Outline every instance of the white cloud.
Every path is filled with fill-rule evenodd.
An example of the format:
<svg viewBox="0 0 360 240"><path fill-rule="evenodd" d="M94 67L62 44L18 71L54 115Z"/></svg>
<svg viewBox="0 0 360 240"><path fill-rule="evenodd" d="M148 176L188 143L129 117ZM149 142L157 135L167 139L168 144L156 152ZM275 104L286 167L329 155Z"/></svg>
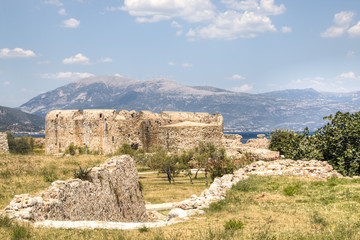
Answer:
<svg viewBox="0 0 360 240"><path fill-rule="evenodd" d="M79 53L74 56L68 57L70 58L66 58L63 60L63 64L89 64L90 60L89 58L83 55L81 54L83 53Z"/></svg>
<svg viewBox="0 0 360 240"><path fill-rule="evenodd" d="M281 29L282 32L284 33L288 33L292 32L292 28L287 26L283 26Z"/></svg>
<svg viewBox="0 0 360 240"><path fill-rule="evenodd" d="M347 73L343 73L338 76L337 77L337 78L344 79L356 79L356 76L354 72L349 72Z"/></svg>
<svg viewBox="0 0 360 240"><path fill-rule="evenodd" d="M46 0L42 2L45 4L47 4L54 5L59 7L63 6L63 3L58 0Z"/></svg>
<svg viewBox="0 0 360 240"><path fill-rule="evenodd" d="M234 74L231 78L231 79L238 80L242 80L246 79L246 78L238 74Z"/></svg>
<svg viewBox="0 0 360 240"><path fill-rule="evenodd" d="M123 77L123 75L117 73L115 74L114 75L114 76L119 77Z"/></svg>
<svg viewBox="0 0 360 240"><path fill-rule="evenodd" d="M360 21L358 21L358 23L350 28L348 31L349 35L353 37L359 37L360 35Z"/></svg>
<svg viewBox="0 0 360 240"><path fill-rule="evenodd" d="M175 21L172 21L171 26L175 28L182 28L182 25Z"/></svg>
<svg viewBox="0 0 360 240"><path fill-rule="evenodd" d="M10 85L10 82L9 81L5 81L1 83L6 86Z"/></svg>
<svg viewBox="0 0 360 240"><path fill-rule="evenodd" d="M2 48L4 49L0 49L0 58L23 58L34 57L37 55L31 50L25 50L21 48L7 49L9 48Z"/></svg>
<svg viewBox="0 0 360 240"><path fill-rule="evenodd" d="M186 36L192 38L196 37L200 38L204 38L223 39L230 40L238 38L251 38L255 37L260 33L269 32L273 32L277 31L275 27L267 16L257 14L253 12L247 12L241 13L234 11L228 11L219 14L212 23L205 27L196 29L190 29Z"/></svg>
<svg viewBox="0 0 360 240"><path fill-rule="evenodd" d="M248 11L255 12L262 15L277 15L282 14L284 13L286 9L284 4L282 4L278 6L274 4L274 0L247 0L243 1L231 0L222 0L222 4L223 3L230 8L238 10Z"/></svg>
<svg viewBox="0 0 360 240"><path fill-rule="evenodd" d="M247 84L245 84L239 87L234 87L230 89L236 92L247 92L253 89L253 87Z"/></svg>
<svg viewBox="0 0 360 240"><path fill-rule="evenodd" d="M178 17L190 22L199 22L208 20L212 19L215 14L215 7L210 0L163 0L159 1L153 0L149 1L139 0L125 0L123 5L122 10L127 11L131 16L135 16L138 22L156 22L164 20L168 20L173 18Z"/></svg>
<svg viewBox="0 0 360 240"><path fill-rule="evenodd" d="M193 65L189 63L185 62L187 63L183 63L182 66L183 67L192 67Z"/></svg>
<svg viewBox="0 0 360 240"><path fill-rule="evenodd" d="M297 79L290 82L291 83L284 87L290 89L297 89L312 88L318 91L323 92L348 92L353 86L346 84L350 81L342 81L340 80L345 78L339 78L340 74L338 77L334 77L326 78L318 76L319 77L314 77Z"/></svg>
<svg viewBox="0 0 360 240"><path fill-rule="evenodd" d="M58 10L58 14L64 16L66 15L66 10L63 8L62 8Z"/></svg>
<svg viewBox="0 0 360 240"><path fill-rule="evenodd" d="M107 57L106 58L102 58L101 57L100 62L104 63L108 63L113 61L111 58Z"/></svg>
<svg viewBox="0 0 360 240"><path fill-rule="evenodd" d="M324 38L333 38L342 36L349 27L353 18L355 14L354 12L348 11L343 11L338 13L337 12L334 16L334 20L333 18L334 25L330 27L324 32L319 35Z"/></svg>
<svg viewBox="0 0 360 240"><path fill-rule="evenodd" d="M70 18L70 19L63 21L63 27L68 28L78 28L80 24L80 21L74 18Z"/></svg>
<svg viewBox="0 0 360 240"><path fill-rule="evenodd" d="M351 50L347 52L347 56L350 57L356 56L355 55L355 51Z"/></svg>
<svg viewBox="0 0 360 240"><path fill-rule="evenodd" d="M175 66L175 63L171 61L167 63L169 64L167 65L171 66Z"/></svg>
<svg viewBox="0 0 360 240"><path fill-rule="evenodd" d="M51 79L62 79L73 80L90 77L94 76L96 76L90 73L84 72L58 72L60 73L50 74L42 74L41 76L42 78Z"/></svg>

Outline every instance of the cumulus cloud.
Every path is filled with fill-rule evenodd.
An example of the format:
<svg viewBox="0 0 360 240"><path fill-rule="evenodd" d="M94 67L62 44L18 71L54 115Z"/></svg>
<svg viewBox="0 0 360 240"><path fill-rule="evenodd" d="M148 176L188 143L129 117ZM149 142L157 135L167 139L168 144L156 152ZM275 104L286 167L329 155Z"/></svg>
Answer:
<svg viewBox="0 0 360 240"><path fill-rule="evenodd" d="M125 0L122 8L121 9L128 12L130 15L136 17L137 22L156 22L164 20L168 20L173 18L178 17L190 22L199 22L212 19L215 14L215 7L210 0L170 0L154 1L132 0Z"/></svg>
<svg viewBox="0 0 360 240"><path fill-rule="evenodd" d="M123 77L123 75L117 73L115 74L114 75L114 76L119 77Z"/></svg>
<svg viewBox="0 0 360 240"><path fill-rule="evenodd" d="M167 63L169 64L167 65L171 66L175 66L175 63L171 61Z"/></svg>
<svg viewBox="0 0 360 240"><path fill-rule="evenodd" d="M349 35L352 37L359 37L360 35L360 20L356 25L352 26L348 31Z"/></svg>
<svg viewBox="0 0 360 240"><path fill-rule="evenodd" d="M230 89L234 91L237 92L248 92L253 89L253 87L247 84L243 84L243 85L239 87L234 87Z"/></svg>
<svg viewBox="0 0 360 240"><path fill-rule="evenodd" d="M23 58L34 57L37 55L31 50L25 50L21 48L16 48L12 49L6 48L2 48L4 49L0 49L0 58Z"/></svg>
<svg viewBox="0 0 360 240"><path fill-rule="evenodd" d="M292 32L292 28L287 26L283 26L281 29L282 32L284 33L288 33Z"/></svg>
<svg viewBox="0 0 360 240"><path fill-rule="evenodd" d="M186 68L194 66L191 64L186 62L182 64L182 67L186 67Z"/></svg>
<svg viewBox="0 0 360 240"><path fill-rule="evenodd" d="M344 79L356 79L356 74L353 72L349 72L347 73L343 73L338 76L337 77L337 78Z"/></svg>
<svg viewBox="0 0 360 240"><path fill-rule="evenodd" d="M9 81L5 81L1 83L3 84L2 85L6 86L10 85L10 82Z"/></svg>
<svg viewBox="0 0 360 240"><path fill-rule="evenodd" d="M114 61L110 58L108 57L104 58L101 58L99 61L103 63L108 63Z"/></svg>
<svg viewBox="0 0 360 240"><path fill-rule="evenodd" d="M258 13L262 15L277 15L282 14L285 12L286 8L284 4L282 4L278 6L274 4L274 0L247 0L243 1L231 0L222 0L222 2L230 8L237 10L241 10L254 12Z"/></svg>
<svg viewBox="0 0 360 240"><path fill-rule="evenodd" d="M246 78L238 74L234 74L231 78L231 79L238 80L242 80L246 79Z"/></svg>
<svg viewBox="0 0 360 240"><path fill-rule="evenodd" d="M62 8L58 10L58 14L64 16L66 15L66 10L63 8Z"/></svg>
<svg viewBox="0 0 360 240"><path fill-rule="evenodd" d="M350 11L344 11L337 13L334 16L334 20L333 18L334 25L330 27L324 32L319 35L324 38L333 38L342 36L346 31L349 27L352 21L355 14L354 12Z"/></svg>
<svg viewBox="0 0 360 240"><path fill-rule="evenodd" d="M153 0L149 1L137 0L125 0L124 5L120 7L121 10L126 11L132 16L136 17L136 21L144 23L152 23L167 20L172 20L171 26L178 29L176 32L177 37L185 32L188 40L193 41L202 38L213 38L230 40L240 38L250 38L255 37L261 33L277 31L276 27L272 24L271 19L267 16L283 14L286 9L285 4L275 5L274 0L223 0L219 1L225 6L217 7L209 0L167 0L157 1ZM183 27L177 20L188 22L196 26L184 31ZM282 32L291 32L291 28L286 26L282 28ZM117 7L110 7L108 11L114 11L120 9Z"/></svg>
<svg viewBox="0 0 360 240"><path fill-rule="evenodd" d="M80 21L74 18L70 18L70 19L63 21L63 27L68 28L78 28L80 25Z"/></svg>
<svg viewBox="0 0 360 240"><path fill-rule="evenodd" d="M90 73L84 72L58 72L60 73L50 74L42 74L41 76L42 78L51 79L58 79L73 80L90 77L95 76L95 75Z"/></svg>
<svg viewBox="0 0 360 240"><path fill-rule="evenodd" d="M42 2L45 4L54 5L59 7L63 6L63 3L58 0L46 0Z"/></svg>
<svg viewBox="0 0 360 240"><path fill-rule="evenodd" d="M190 29L186 36L193 38L206 38L223 39L230 40L238 38L252 38L256 37L259 33L270 32L275 32L276 28L268 17L263 15L259 15L253 12L247 12L242 13L234 11L227 11L220 14L215 18L213 22L207 26L201 28L195 29Z"/></svg>
<svg viewBox="0 0 360 240"><path fill-rule="evenodd" d="M90 60L89 58L83 55L81 54L83 53L79 53L74 56L68 57L70 58L66 58L63 60L63 64L89 64Z"/></svg>

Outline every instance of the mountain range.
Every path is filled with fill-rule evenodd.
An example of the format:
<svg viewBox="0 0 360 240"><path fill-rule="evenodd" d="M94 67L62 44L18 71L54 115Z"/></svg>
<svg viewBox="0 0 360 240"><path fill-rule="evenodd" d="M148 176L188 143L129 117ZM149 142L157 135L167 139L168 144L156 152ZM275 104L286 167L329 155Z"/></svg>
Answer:
<svg viewBox="0 0 360 240"><path fill-rule="evenodd" d="M159 79L143 81L121 77L111 76L96 76L75 81L51 91L39 95L19 107L20 110L43 117L51 110L60 109L105 109L146 110L155 112L168 111L180 111L220 113L224 116L224 128L228 131L267 131L279 128L286 128L296 130L301 130L305 127L309 127L312 131L324 125L323 117L341 111L355 112L360 110L360 92L346 93L326 93L318 92L312 89L278 91L259 94L240 93L209 86L185 86L171 80Z"/></svg>
<svg viewBox="0 0 360 240"><path fill-rule="evenodd" d="M36 132L40 131L44 129L44 118L36 115L23 112L17 109L0 106L0 132L4 132L8 131L15 132Z"/></svg>

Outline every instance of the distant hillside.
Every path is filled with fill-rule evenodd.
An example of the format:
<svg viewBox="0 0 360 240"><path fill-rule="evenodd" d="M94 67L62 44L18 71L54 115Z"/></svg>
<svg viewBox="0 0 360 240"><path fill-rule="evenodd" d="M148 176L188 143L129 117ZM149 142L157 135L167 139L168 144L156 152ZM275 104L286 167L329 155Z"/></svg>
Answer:
<svg viewBox="0 0 360 240"><path fill-rule="evenodd" d="M33 114L26 113L16 109L0 106L0 132L10 131L13 132L37 132L43 130L44 130L44 118L41 117Z"/></svg>
<svg viewBox="0 0 360 240"><path fill-rule="evenodd" d="M223 115L226 129L244 131L266 131L278 128L285 128L300 130L307 126L311 129L318 128L324 124L323 117L338 111L359 111L360 107L356 94L351 97L347 96L335 95L333 101L331 93L319 93L312 89L298 90L288 90L263 94L256 94L238 93L208 86L186 86L170 80L162 79L143 81L120 77L110 76L97 76L76 81L51 91L41 94L22 105L20 109L26 112L33 113L43 117L50 111L56 109L104 109L149 110L154 112L169 111L181 111L219 113Z"/></svg>

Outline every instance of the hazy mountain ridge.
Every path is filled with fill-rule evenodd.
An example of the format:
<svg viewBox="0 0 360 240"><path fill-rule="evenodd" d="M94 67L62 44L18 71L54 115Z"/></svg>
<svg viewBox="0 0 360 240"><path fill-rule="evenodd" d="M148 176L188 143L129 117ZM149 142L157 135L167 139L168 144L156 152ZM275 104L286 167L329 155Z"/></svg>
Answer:
<svg viewBox="0 0 360 240"><path fill-rule="evenodd" d="M360 93L345 94L319 93L312 89L296 90L288 90L259 94L238 93L209 86L185 86L171 80L159 79L143 81L120 77L108 76L102 76L83 79L39 95L21 106L21 110L43 116L49 111L56 109L104 109L149 110L154 112L169 111L183 111L215 113L219 112L224 116L225 128L244 131L264 131L279 128L287 128L299 130L307 126L312 129L320 127L324 124L322 118L337 111L359 111L360 107L356 98Z"/></svg>
<svg viewBox="0 0 360 240"><path fill-rule="evenodd" d="M23 112L17 109L10 108L2 106L0 106L0 132L10 131L13 132L37 132L43 130L44 130L44 122L45 122L43 118L36 115L31 114Z"/></svg>

